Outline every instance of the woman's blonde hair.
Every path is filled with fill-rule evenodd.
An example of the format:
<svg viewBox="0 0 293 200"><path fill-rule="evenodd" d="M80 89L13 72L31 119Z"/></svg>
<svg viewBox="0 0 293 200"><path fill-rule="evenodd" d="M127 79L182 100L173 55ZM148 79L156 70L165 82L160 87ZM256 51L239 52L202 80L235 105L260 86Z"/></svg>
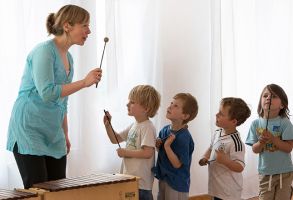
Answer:
<svg viewBox="0 0 293 200"><path fill-rule="evenodd" d="M129 100L134 101L144 107L147 111L147 116L152 118L153 117L155 116L160 105L160 95L157 90L153 87L149 85L138 85L131 90L129 94Z"/></svg>
<svg viewBox="0 0 293 200"><path fill-rule="evenodd" d="M64 32L63 26L66 22L73 26L74 25L78 23L85 23L89 22L90 16L88 11L83 8L80 7L75 5L66 5L59 9L60 10L56 13L51 13L48 15L46 24L48 35L52 34L56 36L62 35Z"/></svg>

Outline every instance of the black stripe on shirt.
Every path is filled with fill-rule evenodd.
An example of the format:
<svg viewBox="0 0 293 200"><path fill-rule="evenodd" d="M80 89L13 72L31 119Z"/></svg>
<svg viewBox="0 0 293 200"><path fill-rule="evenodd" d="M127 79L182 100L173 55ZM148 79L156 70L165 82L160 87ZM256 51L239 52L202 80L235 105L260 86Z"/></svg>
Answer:
<svg viewBox="0 0 293 200"><path fill-rule="evenodd" d="M242 151L243 150L242 146L241 139L240 139L238 134L232 134L231 136L234 142L235 148L235 152Z"/></svg>
<svg viewBox="0 0 293 200"><path fill-rule="evenodd" d="M240 135L238 134L234 135L236 136L240 145L240 151L243 151L243 145L241 141Z"/></svg>

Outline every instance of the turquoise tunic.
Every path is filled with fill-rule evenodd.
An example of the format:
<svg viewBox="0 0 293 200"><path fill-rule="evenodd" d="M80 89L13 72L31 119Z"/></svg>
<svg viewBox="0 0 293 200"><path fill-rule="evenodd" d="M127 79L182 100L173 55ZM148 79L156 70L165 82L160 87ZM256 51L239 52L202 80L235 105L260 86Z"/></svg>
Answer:
<svg viewBox="0 0 293 200"><path fill-rule="evenodd" d="M67 84L72 82L73 72L73 60L70 53L67 54L70 66L70 73L67 75L62 61L57 48L53 40L48 40L36 46L27 57L26 64L17 99L14 104L10 120L8 131L7 150L12 151L16 142L18 146L18 152L21 154L26 154L42 156L42 155L51 156L55 158L60 158L66 154L66 145L64 132L62 127L64 117L67 112L67 105L68 97L62 98L61 95L62 84Z"/></svg>

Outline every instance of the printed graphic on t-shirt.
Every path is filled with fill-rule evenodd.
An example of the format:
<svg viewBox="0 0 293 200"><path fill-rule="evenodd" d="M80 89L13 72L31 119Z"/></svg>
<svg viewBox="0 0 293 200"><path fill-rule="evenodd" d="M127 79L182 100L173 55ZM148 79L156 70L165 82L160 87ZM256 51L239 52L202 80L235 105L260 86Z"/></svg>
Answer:
<svg viewBox="0 0 293 200"><path fill-rule="evenodd" d="M133 132L129 132L128 137L126 144L126 148L129 149L137 149L136 143L137 139L137 135L136 131L131 131Z"/></svg>
<svg viewBox="0 0 293 200"><path fill-rule="evenodd" d="M224 143L220 143L220 144L217 148L217 150L221 151L225 151L225 144Z"/></svg>
<svg viewBox="0 0 293 200"><path fill-rule="evenodd" d="M265 151L273 152L279 150L271 141L268 141L265 146L264 148L264 152ZM281 138L280 126L273 126L273 132L270 133L272 133L274 137L278 137ZM256 133L257 131L258 138L262 135L265 130L265 128L257 128Z"/></svg>

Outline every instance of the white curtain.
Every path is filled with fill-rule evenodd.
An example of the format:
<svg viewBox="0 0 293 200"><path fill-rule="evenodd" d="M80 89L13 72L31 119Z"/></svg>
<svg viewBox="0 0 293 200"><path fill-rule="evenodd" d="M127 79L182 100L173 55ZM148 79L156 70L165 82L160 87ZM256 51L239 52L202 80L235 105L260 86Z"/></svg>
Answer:
<svg viewBox="0 0 293 200"><path fill-rule="evenodd" d="M289 109L293 108L291 100L293 98L292 81L292 59L293 53L292 49L293 17L293 8L292 1L288 0L277 1L275 0L238 0L240 1L227 0L217 1L215 0L216 10L220 15L220 20L216 21L213 25L216 31L216 43L220 43L220 55L219 60L221 65L212 67L221 67L221 84L222 96L237 96L242 98L250 105L252 112L252 116L239 129L242 134L242 139L245 140L251 121L257 117L257 107L261 91L268 84L275 83L281 86L287 94L289 99ZM249 146L246 146L246 167L244 171L244 182L243 199L258 195L258 184L257 161L258 155L254 154Z"/></svg>
<svg viewBox="0 0 293 200"><path fill-rule="evenodd" d="M134 120L127 116L126 106L128 99L128 93L132 87L138 84L155 84L157 77L155 69L157 66L156 40L155 33L156 25L155 21L156 15L155 1L143 1L139 2L133 1L110 1L100 2L96 4L97 33L100 37L97 39L98 51L93 49L91 42L87 41L88 46L83 49L80 59L80 63L84 64L88 62L100 64L104 37L106 36L110 39L106 46L105 55L105 59L102 66L103 72L103 77L97 88L93 87L80 92L70 97L70 101L73 108L70 111L70 133L73 140L73 149L69 156L68 171L68 176L87 174L93 171L116 173L120 170L121 159L117 156L116 149L119 147L110 143L104 128L103 121L104 109L109 111L113 117L112 122L114 129L118 131L123 129ZM104 18L104 22L98 25L99 18ZM81 168L77 163L88 163ZM103 23L106 28L102 33L98 31L103 28ZM83 68L78 70L86 71ZM155 124L159 123L154 119Z"/></svg>
<svg viewBox="0 0 293 200"><path fill-rule="evenodd" d="M267 83L277 83L285 89L290 100L293 94L291 87L292 65L292 4L290 0L258 0L221 1L215 0L160 0L128 0L66 1L11 0L0 3L0 16L3 20L0 35L0 61L0 87L2 94L0 101L0 137L0 188L22 187L21 180L12 153L5 150L7 128L11 110L17 94L26 56L33 46L39 42L48 39L45 27L45 21L48 13L57 11L63 4L72 3L85 7L91 14L91 34L83 47L74 47L70 50L74 54L75 68L75 80L82 79L91 68L99 66L103 47L103 40L105 36L109 37L102 66L103 77L97 88L93 86L70 96L69 105L69 132L72 144L72 150L68 157L68 177L98 172L113 173L119 172L121 160L116 153L117 145L112 145L107 137L102 121L104 109L109 110L113 118L111 123L118 132L134 120L126 115L126 106L129 90L137 84L150 84L156 87L162 96L161 106L156 117L152 119L158 130L169 121L165 119L166 109L175 93L182 92L191 92L199 102L199 116L188 125L196 144L191 169L191 182L190 195L207 193L207 167L199 167L197 162L209 145L211 134L215 128L215 115L218 109L220 98L227 96L235 96L243 98L251 107L252 115L245 124L239 127L243 140L245 140L250 123L256 116L256 108L261 90ZM257 156L247 147L243 197L246 198L257 195ZM157 190L155 183L154 194Z"/></svg>

